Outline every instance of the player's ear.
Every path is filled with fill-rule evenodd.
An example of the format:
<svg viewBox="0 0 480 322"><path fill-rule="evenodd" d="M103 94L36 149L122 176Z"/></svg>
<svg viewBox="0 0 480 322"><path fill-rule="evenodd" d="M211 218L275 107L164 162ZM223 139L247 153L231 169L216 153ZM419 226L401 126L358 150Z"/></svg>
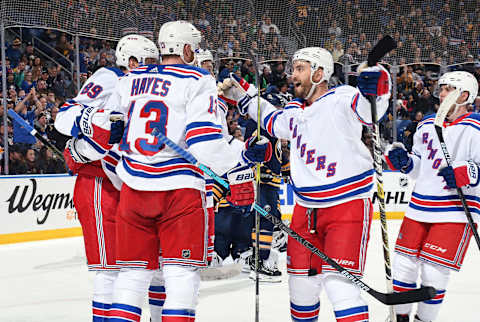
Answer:
<svg viewBox="0 0 480 322"><path fill-rule="evenodd" d="M191 63L192 62L194 58L194 54L193 52L190 44L185 44L184 47L183 51L183 55L185 60L185 62Z"/></svg>
<svg viewBox="0 0 480 322"><path fill-rule="evenodd" d="M457 100L457 103L460 104L464 103L468 98L469 97L469 93L467 91L463 91L460 96Z"/></svg>
<svg viewBox="0 0 480 322"><path fill-rule="evenodd" d="M319 82L323 77L323 70L322 68L318 68L314 73L312 79L315 83Z"/></svg>

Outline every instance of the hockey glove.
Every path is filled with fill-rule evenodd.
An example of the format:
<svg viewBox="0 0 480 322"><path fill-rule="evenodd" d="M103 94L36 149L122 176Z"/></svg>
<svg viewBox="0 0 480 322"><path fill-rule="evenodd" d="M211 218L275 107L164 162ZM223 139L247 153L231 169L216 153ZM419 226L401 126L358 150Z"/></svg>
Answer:
<svg viewBox="0 0 480 322"><path fill-rule="evenodd" d="M229 78L226 78L223 82L218 84L217 88L218 96L227 102L238 107L239 111L241 115L246 115L248 112L248 105L251 99L256 96L258 92L256 88L235 74L231 73Z"/></svg>
<svg viewBox="0 0 480 322"><path fill-rule="evenodd" d="M399 171L403 173L407 173L411 171L413 167L413 160L409 156L407 151L402 143L395 142L392 146L392 149L388 152L388 156L386 156L386 161L390 168L395 171Z"/></svg>
<svg viewBox="0 0 480 322"><path fill-rule="evenodd" d="M82 109L80 115L76 118L74 126L75 130L72 131L72 135L77 138L83 136L92 137L94 133L94 128L92 122L93 122L93 118L96 112L99 111L99 107L86 106Z"/></svg>
<svg viewBox="0 0 480 322"><path fill-rule="evenodd" d="M122 113L116 112L111 112L110 115L111 126L110 129L110 135L108 143L113 144L120 143L121 140L123 135L124 129L124 118Z"/></svg>
<svg viewBox="0 0 480 322"><path fill-rule="evenodd" d="M242 156L246 162L256 163L260 163L267 162L271 159L272 153L272 146L267 137L261 136L258 142L256 136L252 136L247 140L245 144L245 148L242 152Z"/></svg>
<svg viewBox="0 0 480 322"><path fill-rule="evenodd" d="M72 175L76 173L77 173L78 169L85 163L89 162L90 160L79 153L76 148L76 144L78 140L77 138L72 138L66 142L66 146L64 152L63 150L63 155L69 169L69 173Z"/></svg>
<svg viewBox="0 0 480 322"><path fill-rule="evenodd" d="M255 202L254 179L254 174L252 170L247 166L240 166L227 171L227 178L229 182L230 188L230 194L226 196L226 200L233 206L240 209L245 212L249 212L251 209L251 205Z"/></svg>
<svg viewBox="0 0 480 322"><path fill-rule="evenodd" d="M363 96L367 97L369 95L381 96L389 93L390 88L389 81L389 75L387 70L380 65L369 67L363 67L362 64L359 68L360 72L357 82L357 86Z"/></svg>
<svg viewBox="0 0 480 322"><path fill-rule="evenodd" d="M448 166L443 168L439 170L438 175L443 177L446 183L446 188L451 189L460 188L467 185L473 187L477 186L479 182L479 167L472 161L454 161L452 166Z"/></svg>

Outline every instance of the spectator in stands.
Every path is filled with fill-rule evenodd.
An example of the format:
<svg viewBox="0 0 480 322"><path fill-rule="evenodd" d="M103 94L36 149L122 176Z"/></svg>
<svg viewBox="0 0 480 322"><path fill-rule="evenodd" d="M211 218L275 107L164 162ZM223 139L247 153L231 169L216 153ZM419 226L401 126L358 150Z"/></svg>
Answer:
<svg viewBox="0 0 480 322"><path fill-rule="evenodd" d="M24 157L26 168L26 174L40 174L41 172L37 162L37 156L35 150L32 148L28 148L25 152Z"/></svg>
<svg viewBox="0 0 480 322"><path fill-rule="evenodd" d="M6 50L6 56L8 56L12 67L16 67L20 60L22 55L21 45L22 43L20 39L21 38L16 37L15 38L12 43L10 47L9 45Z"/></svg>
<svg viewBox="0 0 480 322"><path fill-rule="evenodd" d="M27 168L26 164L24 160L24 155L22 150L20 146L18 145L10 145L8 149L9 153L9 174L15 175L18 174L23 174L27 173Z"/></svg>
<svg viewBox="0 0 480 322"><path fill-rule="evenodd" d="M34 88L33 88L24 99L15 106L14 111L20 115L23 119L33 127L35 118L39 113L39 109L34 107L29 111L27 107L27 102L30 100L36 100L36 93ZM29 148L36 143L36 139L29 132L16 122L13 122L13 143L25 149Z"/></svg>
<svg viewBox="0 0 480 322"><path fill-rule="evenodd" d="M233 60L229 60L226 64L225 66L220 72L218 76L218 80L219 82L223 82L224 79L228 77L231 72L233 72L234 66L234 62Z"/></svg>
<svg viewBox="0 0 480 322"><path fill-rule="evenodd" d="M336 41L338 42L335 42L334 47L332 53L332 57L333 55L334 62L339 62L341 57L344 55L344 51L342 43L340 41Z"/></svg>
<svg viewBox="0 0 480 322"><path fill-rule="evenodd" d="M64 135L57 131L57 130L54 126L54 124L59 108L55 106L51 108L50 115L50 116L47 121L46 132L47 137L49 141L55 145L60 151L63 151L65 147L67 140L68 142L69 137Z"/></svg>
<svg viewBox="0 0 480 322"><path fill-rule="evenodd" d="M23 81L20 86L21 89L28 93L31 89L31 88L36 86L36 82L32 80L32 71L27 71L25 74L25 76Z"/></svg>
<svg viewBox="0 0 480 322"><path fill-rule="evenodd" d="M14 82L16 87L19 88L20 88L25 76L25 63L22 61L20 61L17 66L17 67L13 69L14 77Z"/></svg>
<svg viewBox="0 0 480 322"><path fill-rule="evenodd" d="M7 89L10 89L12 86L16 91L17 89L17 87L14 80L14 74L12 70L7 70Z"/></svg>
<svg viewBox="0 0 480 322"><path fill-rule="evenodd" d="M53 154L51 150L44 146L40 150L39 157L37 162L40 173L45 174L49 174L62 173L66 172L64 164L60 159Z"/></svg>
<svg viewBox="0 0 480 322"><path fill-rule="evenodd" d="M265 16L264 21L262 21L261 27L261 31L265 34L269 33L272 27L274 33L279 34L280 32L278 27L276 26L278 25L273 24L270 17L269 16Z"/></svg>
<svg viewBox="0 0 480 322"><path fill-rule="evenodd" d="M287 81L287 76L285 72L284 65L282 62L277 62L273 70L272 75L272 84L278 87L278 89L281 85L283 83Z"/></svg>
<svg viewBox="0 0 480 322"><path fill-rule="evenodd" d="M404 144L406 148L409 152L411 152L413 144L413 138L417 128L418 123L423 119L424 115L421 111L418 111L415 115L415 117L413 121L406 128L404 132Z"/></svg>

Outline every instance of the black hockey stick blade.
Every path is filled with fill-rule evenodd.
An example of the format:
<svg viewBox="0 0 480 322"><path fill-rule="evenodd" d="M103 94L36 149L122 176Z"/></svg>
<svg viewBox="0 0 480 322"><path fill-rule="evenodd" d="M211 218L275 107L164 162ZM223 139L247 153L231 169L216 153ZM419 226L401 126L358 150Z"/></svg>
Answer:
<svg viewBox="0 0 480 322"><path fill-rule="evenodd" d="M368 66L374 66L379 62L382 57L392 50L398 47L395 41L391 36L387 35L388 36L383 37L374 47L370 52L367 59Z"/></svg>
<svg viewBox="0 0 480 322"><path fill-rule="evenodd" d="M436 293L435 288L422 286L421 288L416 289L404 292L392 293L381 293L374 290L371 290L370 294L376 298L381 302L387 305L392 305L405 304L424 301L429 300L435 297Z"/></svg>

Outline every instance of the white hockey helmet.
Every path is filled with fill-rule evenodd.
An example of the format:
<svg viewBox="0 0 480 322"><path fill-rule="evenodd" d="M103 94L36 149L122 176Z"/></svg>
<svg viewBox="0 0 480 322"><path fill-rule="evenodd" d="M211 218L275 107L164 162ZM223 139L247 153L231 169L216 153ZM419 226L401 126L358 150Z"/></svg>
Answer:
<svg viewBox="0 0 480 322"><path fill-rule="evenodd" d="M139 64L144 64L147 58L159 59L159 52L157 47L154 42L143 36L135 34L131 34L123 37L118 42L115 53L117 66L127 68L128 70L129 60L132 57L136 58Z"/></svg>
<svg viewBox="0 0 480 322"><path fill-rule="evenodd" d="M201 67L202 63L209 60L213 62L213 56L211 52L207 49L204 50L200 49L196 56L197 64L198 67Z"/></svg>
<svg viewBox="0 0 480 322"><path fill-rule="evenodd" d="M167 55L178 55L184 63L191 65L195 64L195 54L198 52L200 43L202 38L201 32L195 28L192 24L186 21L180 20L178 21L167 22L162 25L159 32L158 43L160 49L160 53L162 56ZM186 62L183 55L184 45L190 45L194 55L192 62Z"/></svg>
<svg viewBox="0 0 480 322"><path fill-rule="evenodd" d="M470 73L463 71L456 71L452 72L447 72L441 76L438 82L439 87L443 85L448 85L457 89L461 92L468 91L469 95L465 103L460 105L469 104L473 104L478 92L478 82L476 78Z"/></svg>
<svg viewBox="0 0 480 322"><path fill-rule="evenodd" d="M303 60L309 62L311 67L311 74L310 79L312 83L312 87L306 98L307 99L312 95L316 86L324 81L328 82L330 78L334 71L334 63L333 58L330 52L324 48L318 47L308 47L297 50L292 57L292 63L298 60ZM313 80L313 73L320 68L324 69L323 70L323 76L320 81L315 83Z"/></svg>

